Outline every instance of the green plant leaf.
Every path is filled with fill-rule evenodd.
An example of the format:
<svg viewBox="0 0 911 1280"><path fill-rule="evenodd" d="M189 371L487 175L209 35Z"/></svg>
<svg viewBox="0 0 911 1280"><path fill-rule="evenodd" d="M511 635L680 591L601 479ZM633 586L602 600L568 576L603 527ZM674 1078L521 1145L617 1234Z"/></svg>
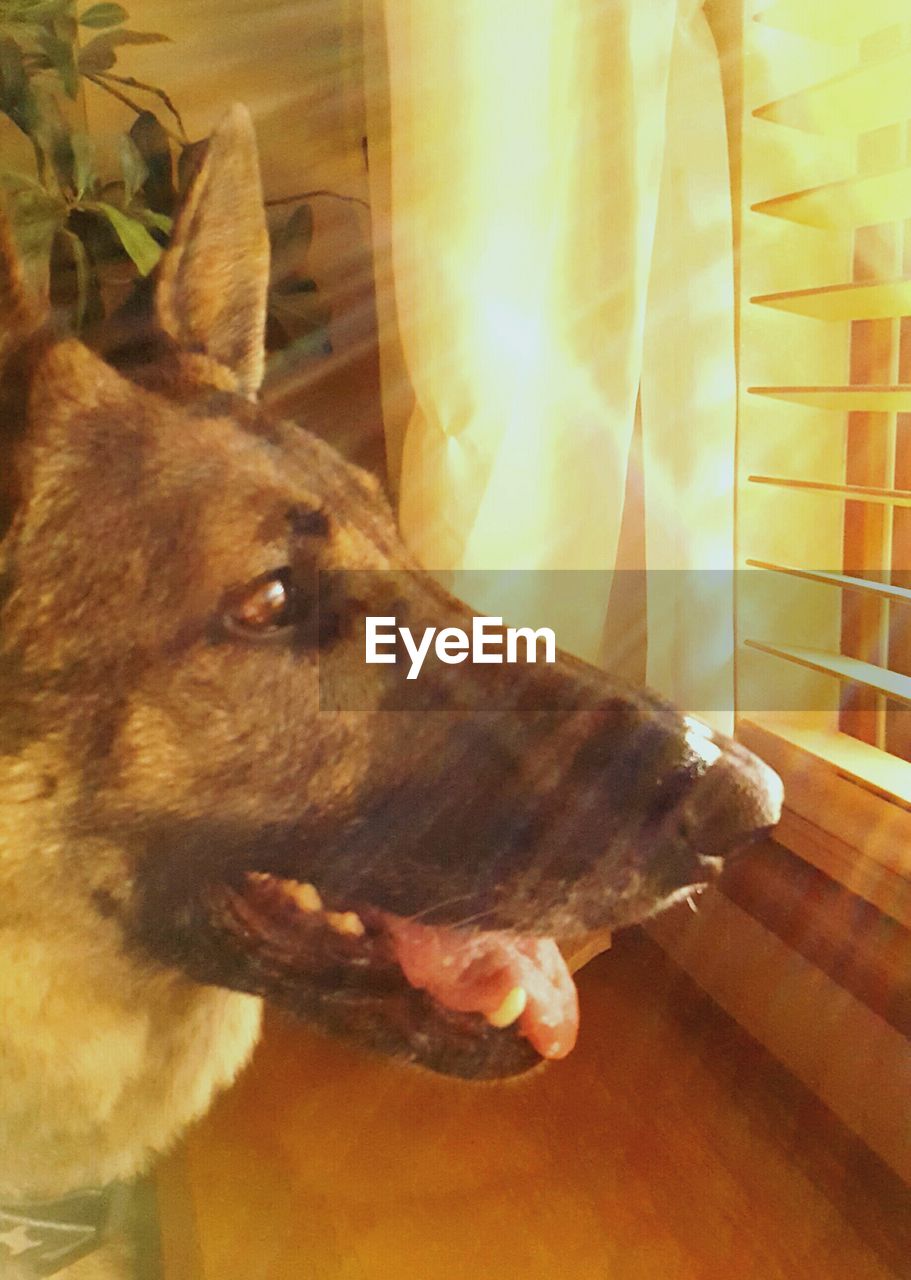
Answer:
<svg viewBox="0 0 911 1280"><path fill-rule="evenodd" d="M143 224L134 217L105 202L98 201L82 207L95 210L107 219L123 247L136 266L140 274L146 276L156 264L161 253L161 248Z"/></svg>
<svg viewBox="0 0 911 1280"><path fill-rule="evenodd" d="M107 28L118 25L127 19L129 15L121 5L114 3L99 3L93 5L78 18L80 25L91 28Z"/></svg>
<svg viewBox="0 0 911 1280"><path fill-rule="evenodd" d="M46 56L50 65L59 75L67 96L74 100L78 92L78 76L72 44L50 32L44 32L38 38L37 43Z"/></svg>
<svg viewBox="0 0 911 1280"><path fill-rule="evenodd" d="M0 188L12 195L27 191L39 192L46 196L48 194L43 186L36 178L18 171L6 170L0 172Z"/></svg>
<svg viewBox="0 0 911 1280"><path fill-rule="evenodd" d="M73 131L70 136L70 145L72 152L72 161L73 181L76 198L81 201L86 195L93 192L97 183L97 174L95 166L94 146L91 138L83 132Z"/></svg>
<svg viewBox="0 0 911 1280"><path fill-rule="evenodd" d="M173 227L173 219L167 215L150 209L139 209L135 208L131 210L131 215L146 226L163 232L169 236Z"/></svg>
<svg viewBox="0 0 911 1280"><path fill-rule="evenodd" d="M57 231L64 225L69 211L65 202L49 193L38 183L22 174L6 172L0 174L0 187L7 193L9 211L19 249L30 273L41 288L46 285L48 264L52 242Z"/></svg>
<svg viewBox="0 0 911 1280"><path fill-rule="evenodd" d="M314 280L304 279L293 283L283 282L270 290L268 302L268 314L281 324L290 339L294 339L301 335L327 326L331 317L331 310L319 295Z"/></svg>
<svg viewBox="0 0 911 1280"><path fill-rule="evenodd" d="M75 272L77 289L75 323L76 332L81 332L83 326L88 302L92 271L90 261L85 247L79 237L73 232L65 228L59 233L64 237L72 255Z"/></svg>
<svg viewBox="0 0 911 1280"><path fill-rule="evenodd" d="M57 14L52 20L53 30L59 38L66 41L72 46L76 45L78 34L78 24L73 9L72 3L64 7L65 11Z"/></svg>
<svg viewBox="0 0 911 1280"><path fill-rule="evenodd" d="M75 160L69 126L62 113L59 93L53 91L45 84L37 83L34 88L36 115L31 134L36 153L40 153L42 160L39 178L46 186L55 183L61 192L74 191L76 187Z"/></svg>
<svg viewBox="0 0 911 1280"><path fill-rule="evenodd" d="M7 110L6 101L21 95L28 85L28 78L23 59L22 50L15 40L9 37L3 37L0 41L0 104Z"/></svg>
<svg viewBox="0 0 911 1280"><path fill-rule="evenodd" d="M79 53L78 66L80 72L85 75L92 75L109 70L115 65L118 48L125 45L145 45L154 43L169 42L170 38L162 34L137 32L128 30L106 31L89 41Z"/></svg>
<svg viewBox="0 0 911 1280"><path fill-rule="evenodd" d="M305 250L310 246L313 234L313 216L312 207L305 203L296 208L285 223L274 235L273 249L283 249L287 247L292 247Z"/></svg>
<svg viewBox="0 0 911 1280"><path fill-rule="evenodd" d="M143 201L149 208L165 214L171 214L177 199L173 181L173 166L169 140L166 131L152 112L142 112L130 127L129 135L141 155L146 166L148 175L142 186Z"/></svg>
<svg viewBox="0 0 911 1280"><path fill-rule="evenodd" d="M12 38L0 38L0 109L27 135L32 136L38 122L39 112L38 105L31 87L20 47Z"/></svg>
<svg viewBox="0 0 911 1280"><path fill-rule="evenodd" d="M274 289L284 292L292 292L298 287L296 282L306 271L307 256L313 233L313 213L310 204L303 204L295 208L285 223L272 232L270 280Z"/></svg>
<svg viewBox="0 0 911 1280"><path fill-rule="evenodd" d="M285 235L288 240L300 242L303 246L309 248L313 237L314 226L313 211L311 205L305 203L299 206L291 215L285 228Z"/></svg>
<svg viewBox="0 0 911 1280"><path fill-rule="evenodd" d="M129 204L148 178L148 167L144 158L130 135L122 135L119 140L120 167L124 182L124 201Z"/></svg>
<svg viewBox="0 0 911 1280"><path fill-rule="evenodd" d="M332 354L333 348L328 329L320 327L310 331L269 355L266 364L266 377L271 383L280 382L284 376L293 374L297 365L300 360L326 356Z"/></svg>
<svg viewBox="0 0 911 1280"><path fill-rule="evenodd" d="M41 22L47 19L65 15L72 6L72 0L7 0L0 9L0 19L10 23L28 24Z"/></svg>

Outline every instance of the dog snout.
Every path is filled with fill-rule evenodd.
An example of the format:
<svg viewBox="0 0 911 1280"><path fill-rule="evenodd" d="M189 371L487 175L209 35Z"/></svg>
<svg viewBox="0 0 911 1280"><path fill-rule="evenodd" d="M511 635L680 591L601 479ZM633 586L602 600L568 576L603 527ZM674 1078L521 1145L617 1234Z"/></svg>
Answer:
<svg viewBox="0 0 911 1280"><path fill-rule="evenodd" d="M783 796L783 785L777 773L743 746L730 740L717 740L718 757L698 780L687 796L681 816L681 828L688 845L703 865L710 866L711 860L724 858L769 833L780 819Z"/></svg>

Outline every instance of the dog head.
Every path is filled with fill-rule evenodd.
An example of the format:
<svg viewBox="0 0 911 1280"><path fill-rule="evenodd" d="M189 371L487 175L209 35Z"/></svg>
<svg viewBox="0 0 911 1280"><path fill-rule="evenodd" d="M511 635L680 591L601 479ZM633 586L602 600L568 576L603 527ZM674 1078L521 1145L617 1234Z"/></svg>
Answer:
<svg viewBox="0 0 911 1280"><path fill-rule="evenodd" d="M575 1033L575 990L554 939L637 921L715 876L725 855L773 827L780 813L781 783L757 758L645 691L628 688L565 654L547 668L438 667L409 703L396 671L364 663L364 619L393 612L414 629L470 625L471 613L418 569L402 545L381 486L306 430L272 418L254 402L262 373L268 253L252 128L239 108L217 130L188 190L155 280L155 333L112 365L74 339L54 340L24 286L6 232L0 251L5 360L5 523L0 680L6 758L49 743L48 786L60 786L59 874L120 929L137 965L172 967L199 981L262 994L335 1031L442 1071L473 1077L507 1075L568 1051Z"/></svg>

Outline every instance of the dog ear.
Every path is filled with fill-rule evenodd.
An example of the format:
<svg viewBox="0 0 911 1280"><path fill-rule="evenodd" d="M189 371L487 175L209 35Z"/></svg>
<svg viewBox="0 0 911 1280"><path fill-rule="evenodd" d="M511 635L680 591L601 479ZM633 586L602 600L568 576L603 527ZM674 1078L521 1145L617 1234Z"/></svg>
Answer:
<svg viewBox="0 0 911 1280"><path fill-rule="evenodd" d="M77 460L94 454L103 459L96 469L105 476L104 485L110 484L125 434L139 430L146 400L137 388L76 339L35 344L24 366L11 379L13 389L0 398L0 411L9 410L9 421L0 420L3 459L0 468L0 536L5 536L20 509L49 477L60 476ZM2 580L2 561L0 557L0 584Z"/></svg>
<svg viewBox="0 0 911 1280"><path fill-rule="evenodd" d="M18 475L20 501L32 486L27 479L37 467L48 465L59 474L74 460L93 451L101 440L112 459L130 435L134 436L145 426L149 398L80 341L72 338L47 345L35 355L26 394L19 444L12 450L10 472Z"/></svg>
<svg viewBox="0 0 911 1280"><path fill-rule="evenodd" d="M29 413L42 437L60 434L63 444L86 433L74 432L72 423L105 413L117 430L132 424L144 399L131 383L76 338L72 338L49 345L36 363L29 400Z"/></svg>
<svg viewBox="0 0 911 1280"><path fill-rule="evenodd" d="M157 321L162 330L185 351L202 353L232 371L242 395L254 397L263 376L266 303L269 273L269 245L264 213L255 136L248 111L236 104L217 127L182 202L170 244L159 263L155 302Z"/></svg>

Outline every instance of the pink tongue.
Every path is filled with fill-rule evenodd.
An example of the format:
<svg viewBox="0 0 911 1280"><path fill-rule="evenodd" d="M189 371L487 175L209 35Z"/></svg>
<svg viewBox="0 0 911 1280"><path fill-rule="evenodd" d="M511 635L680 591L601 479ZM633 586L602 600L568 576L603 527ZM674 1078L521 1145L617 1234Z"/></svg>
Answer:
<svg viewBox="0 0 911 1280"><path fill-rule="evenodd" d="M512 989L521 985L527 993L526 1006L517 1027L543 1058L554 1059L565 1057L575 1045L578 1027L578 1001L575 985L555 941L545 938L524 938L491 931L468 935L457 930L421 925L393 915L383 917L394 944L397 960L411 986L427 991L437 1002L454 1011L494 1015Z"/></svg>

